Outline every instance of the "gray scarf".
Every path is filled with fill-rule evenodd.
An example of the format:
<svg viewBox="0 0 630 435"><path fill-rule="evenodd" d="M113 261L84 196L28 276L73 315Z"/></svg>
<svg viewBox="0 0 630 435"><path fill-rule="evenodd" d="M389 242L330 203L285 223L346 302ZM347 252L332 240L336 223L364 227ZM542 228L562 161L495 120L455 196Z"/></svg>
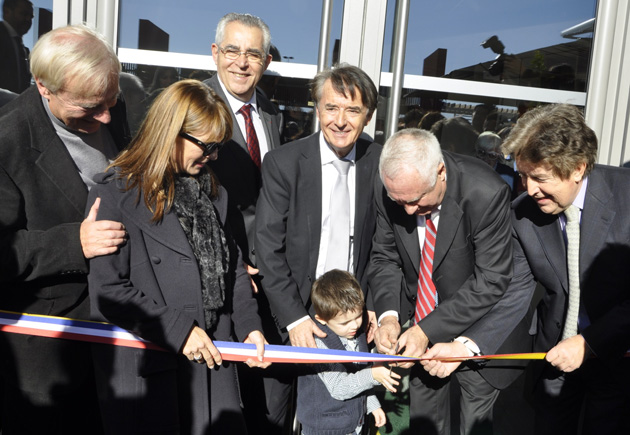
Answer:
<svg viewBox="0 0 630 435"><path fill-rule="evenodd" d="M226 274L229 269L230 260L229 255L229 247L216 210L210 198L212 180L209 173L205 172L197 177L185 176L175 177L175 192L173 206L183 230L191 246L199 267L206 329L210 329L217 324L217 312L224 306L226 286Z"/></svg>

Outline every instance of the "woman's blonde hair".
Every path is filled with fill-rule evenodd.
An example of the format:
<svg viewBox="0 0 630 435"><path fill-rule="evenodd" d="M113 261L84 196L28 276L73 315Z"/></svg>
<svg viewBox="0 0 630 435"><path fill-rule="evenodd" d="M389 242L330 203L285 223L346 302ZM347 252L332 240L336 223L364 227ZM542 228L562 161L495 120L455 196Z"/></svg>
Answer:
<svg viewBox="0 0 630 435"><path fill-rule="evenodd" d="M211 139L215 142L224 142L232 137L232 121L230 112L227 106L213 90L206 85L196 80L182 80L168 87L155 99L137 133L128 147L110 166L118 168L118 176L126 181L126 191L136 188L143 197L145 205L153 212L152 222L159 222L163 217L164 213L169 211L172 205L174 196L174 181L178 170L176 157L183 151L176 148L176 141L179 134L183 132L196 136L211 134ZM213 182L214 191L212 196L216 195L216 183Z"/></svg>

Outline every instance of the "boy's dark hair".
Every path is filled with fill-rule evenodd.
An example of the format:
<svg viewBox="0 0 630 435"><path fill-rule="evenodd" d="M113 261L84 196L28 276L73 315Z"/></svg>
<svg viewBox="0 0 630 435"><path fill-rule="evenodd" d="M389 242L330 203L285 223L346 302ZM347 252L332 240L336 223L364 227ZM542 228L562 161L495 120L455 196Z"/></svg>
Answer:
<svg viewBox="0 0 630 435"><path fill-rule="evenodd" d="M353 275L345 271L335 269L327 272L314 282L311 292L311 299L315 312L322 320L327 321L333 318L339 313L343 313L356 310L363 310L364 304L364 297L360 285Z"/></svg>

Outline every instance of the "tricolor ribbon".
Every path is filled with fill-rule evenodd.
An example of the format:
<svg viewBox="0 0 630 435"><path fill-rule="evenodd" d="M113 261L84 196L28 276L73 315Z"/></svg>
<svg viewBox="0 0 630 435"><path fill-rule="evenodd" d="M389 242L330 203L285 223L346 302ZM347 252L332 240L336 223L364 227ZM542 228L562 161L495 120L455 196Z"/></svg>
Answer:
<svg viewBox="0 0 630 435"><path fill-rule="evenodd" d="M163 350L156 345L128 331L108 323L70 319L59 317L18 313L0 310L0 331L44 337L66 339L144 349ZM418 357L325 349L275 345L265 345L264 359L268 362L277 363L295 363L396 362L407 362L423 360ZM213 341L225 361L245 361L250 358L257 358L255 344L219 341ZM460 357L439 358L444 362L456 362L468 360L517 359L543 359L546 353L523 353L519 354L486 355L477 357L464 356Z"/></svg>

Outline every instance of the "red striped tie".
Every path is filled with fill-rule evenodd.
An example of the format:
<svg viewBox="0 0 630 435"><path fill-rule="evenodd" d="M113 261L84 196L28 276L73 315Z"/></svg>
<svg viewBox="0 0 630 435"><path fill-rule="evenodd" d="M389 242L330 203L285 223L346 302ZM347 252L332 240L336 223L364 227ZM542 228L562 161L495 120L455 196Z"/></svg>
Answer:
<svg viewBox="0 0 630 435"><path fill-rule="evenodd" d="M415 310L415 323L419 323L425 317L435 308L437 298L436 289L432 279L434 251L436 236L436 229L429 215L426 215L426 225L425 240L421 258L419 278L418 281L418 291Z"/></svg>
<svg viewBox="0 0 630 435"><path fill-rule="evenodd" d="M248 150L251 157L253 161L259 169L261 166L261 159L260 152L259 143L255 129L253 123L251 115L251 104L247 104L243 105L239 111L243 116L245 121L246 133L246 138Z"/></svg>

